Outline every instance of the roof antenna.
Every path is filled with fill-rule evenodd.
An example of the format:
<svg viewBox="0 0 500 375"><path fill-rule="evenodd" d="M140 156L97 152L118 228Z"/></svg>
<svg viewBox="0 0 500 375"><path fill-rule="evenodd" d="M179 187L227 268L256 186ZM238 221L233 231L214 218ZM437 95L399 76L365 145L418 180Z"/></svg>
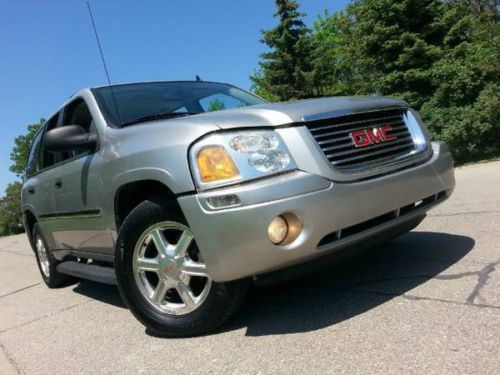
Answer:
<svg viewBox="0 0 500 375"><path fill-rule="evenodd" d="M96 40L99 50L103 65L112 97L117 116L120 123L121 125L121 117L118 108L112 85L111 84L110 78L105 60L100 42L97 30L95 24L92 11L90 5L89 1L86 1L90 17Z"/></svg>
<svg viewBox="0 0 500 375"><path fill-rule="evenodd" d="M202 82L202 80L199 75L196 75L196 81L198 82Z"/></svg>

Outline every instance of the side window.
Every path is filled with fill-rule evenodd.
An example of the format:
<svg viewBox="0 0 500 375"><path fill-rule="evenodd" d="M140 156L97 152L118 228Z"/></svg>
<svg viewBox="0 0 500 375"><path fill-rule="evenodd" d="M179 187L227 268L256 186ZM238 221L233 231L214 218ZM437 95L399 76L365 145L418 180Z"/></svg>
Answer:
<svg viewBox="0 0 500 375"><path fill-rule="evenodd" d="M38 164L40 169L43 169L49 167L57 162L58 162L60 156L59 153L55 153L47 151L44 146L42 141L42 151L40 156L40 160ZM43 134L50 130L55 128L57 126L59 115L59 113L47 121Z"/></svg>
<svg viewBox="0 0 500 375"><path fill-rule="evenodd" d="M78 125L88 132L91 133L96 131L93 120L87 105L83 99L77 99L65 107L63 121L61 126L72 125ZM63 152L61 156L61 161L69 159L76 156L86 151L71 151L69 152Z"/></svg>
<svg viewBox="0 0 500 375"><path fill-rule="evenodd" d="M209 112L226 109L243 107L247 104L235 98L221 93L217 93L206 97L198 101L205 112Z"/></svg>
<svg viewBox="0 0 500 375"><path fill-rule="evenodd" d="M173 111L173 113L181 113L188 112L187 108L185 106L181 106L183 107L180 107Z"/></svg>
<svg viewBox="0 0 500 375"><path fill-rule="evenodd" d="M36 135L32 144L29 155L26 167L26 176L29 177L36 173L38 169L38 165L40 150L41 141L44 130L43 131L43 127Z"/></svg>
<svg viewBox="0 0 500 375"><path fill-rule="evenodd" d="M71 103L66 106L62 126L69 125L79 125L87 131L88 131L89 133L92 121L92 117L88 108L84 100L78 99Z"/></svg>

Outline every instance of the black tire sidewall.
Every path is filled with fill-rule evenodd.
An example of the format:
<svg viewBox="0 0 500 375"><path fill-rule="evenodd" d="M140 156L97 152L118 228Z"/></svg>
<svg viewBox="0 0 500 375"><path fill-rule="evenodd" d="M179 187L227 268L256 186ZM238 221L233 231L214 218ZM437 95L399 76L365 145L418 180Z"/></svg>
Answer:
<svg viewBox="0 0 500 375"><path fill-rule="evenodd" d="M152 307L145 299L139 290L134 277L132 267L132 260L135 246L139 238L148 228L162 221L173 221L188 226L186 221L176 205L170 200L163 197L156 197L142 203L133 210L126 219L121 227L117 242L117 247L115 257L115 270L120 292L126 304L139 321L159 335L166 336L190 336L205 333L217 327L230 317L238 307L246 291L246 282L241 280L228 283L220 283L212 282L210 291L202 305L192 312L182 315L170 315L161 313Z"/></svg>

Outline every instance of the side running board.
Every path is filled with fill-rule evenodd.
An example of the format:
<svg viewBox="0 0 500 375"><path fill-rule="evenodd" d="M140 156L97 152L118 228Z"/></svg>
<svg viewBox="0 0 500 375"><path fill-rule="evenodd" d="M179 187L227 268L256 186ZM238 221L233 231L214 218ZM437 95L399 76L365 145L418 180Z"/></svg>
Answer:
<svg viewBox="0 0 500 375"><path fill-rule="evenodd" d="M77 277L78 278L86 279L106 284L117 285L116 277L115 275L114 268L91 264L82 263L74 261L63 261L56 266L57 271L61 273Z"/></svg>

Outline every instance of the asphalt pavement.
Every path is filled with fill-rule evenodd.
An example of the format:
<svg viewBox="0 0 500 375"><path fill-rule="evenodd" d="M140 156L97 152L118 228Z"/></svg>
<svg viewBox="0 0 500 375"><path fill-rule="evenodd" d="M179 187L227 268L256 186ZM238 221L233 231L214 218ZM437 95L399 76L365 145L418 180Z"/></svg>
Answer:
<svg viewBox="0 0 500 375"><path fill-rule="evenodd" d="M43 283L25 235L0 238L0 374L117 374L154 374L214 373L256 374L281 373L291 374L356 373L398 374L403 373L445 374L465 373L500 374L500 161L456 169L457 187L451 199L430 212L427 219L415 230L375 250L309 278L284 285L254 289L237 315L215 333L202 337L183 339L154 338L125 308L116 288L86 281L62 289L50 290Z"/></svg>

